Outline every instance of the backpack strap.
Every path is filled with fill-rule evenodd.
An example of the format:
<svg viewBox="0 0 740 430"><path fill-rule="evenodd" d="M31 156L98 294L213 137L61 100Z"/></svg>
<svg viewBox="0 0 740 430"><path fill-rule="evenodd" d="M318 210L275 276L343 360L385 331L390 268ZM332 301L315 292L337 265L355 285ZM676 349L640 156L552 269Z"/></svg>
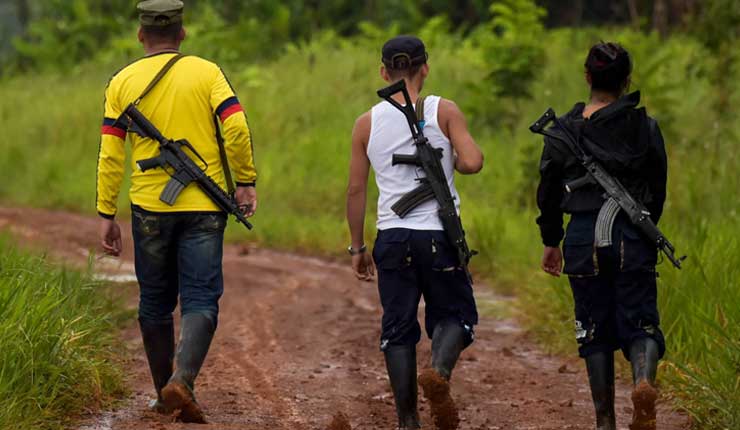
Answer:
<svg viewBox="0 0 740 430"><path fill-rule="evenodd" d="M418 96L415 106L415 109L418 122L418 126L420 130L424 130L423 129L425 125L424 108L426 96Z"/></svg>
<svg viewBox="0 0 740 430"><path fill-rule="evenodd" d="M138 98L133 102L134 106L138 106L141 101L161 80L175 64L181 59L187 56L186 54L179 53L171 58L162 68L153 79Z"/></svg>

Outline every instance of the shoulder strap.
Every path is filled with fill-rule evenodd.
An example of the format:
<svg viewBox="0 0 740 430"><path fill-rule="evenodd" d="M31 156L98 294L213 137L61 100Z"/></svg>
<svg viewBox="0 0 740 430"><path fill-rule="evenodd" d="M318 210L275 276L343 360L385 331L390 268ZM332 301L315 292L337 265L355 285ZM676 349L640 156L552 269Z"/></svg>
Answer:
<svg viewBox="0 0 740 430"><path fill-rule="evenodd" d="M186 54L179 53L171 58L162 68L144 90L140 96L133 103L136 107L141 101L161 80L175 64L181 59L187 56Z"/></svg>
<svg viewBox="0 0 740 430"><path fill-rule="evenodd" d="M417 119L419 123L419 129L423 129L425 124L424 109L425 102L426 96L419 96L416 101L415 108Z"/></svg>
<svg viewBox="0 0 740 430"><path fill-rule="evenodd" d="M227 190L230 195L233 195L235 191L235 187L229 165L227 155L225 149L223 135L222 137L218 115L214 115L214 124L216 136L216 140L219 148L219 153L221 161L225 181L227 186Z"/></svg>

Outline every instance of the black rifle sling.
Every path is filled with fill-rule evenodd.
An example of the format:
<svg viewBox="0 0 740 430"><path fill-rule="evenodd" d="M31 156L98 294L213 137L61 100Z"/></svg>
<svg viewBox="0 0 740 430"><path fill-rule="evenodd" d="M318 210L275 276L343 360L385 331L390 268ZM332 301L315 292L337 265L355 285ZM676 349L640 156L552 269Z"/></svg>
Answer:
<svg viewBox="0 0 740 430"><path fill-rule="evenodd" d="M218 144L219 149L219 153L222 165L224 176L225 181L227 186L227 190L229 194L233 195L235 191L235 187L228 162L228 158L225 150L224 141L220 129L219 119L217 115L214 114L214 124L216 136L216 140Z"/></svg>
<svg viewBox="0 0 740 430"><path fill-rule="evenodd" d="M138 106L141 101L161 80L178 61L187 56L183 54L179 53L167 62L144 90L140 96L133 102L134 106Z"/></svg>

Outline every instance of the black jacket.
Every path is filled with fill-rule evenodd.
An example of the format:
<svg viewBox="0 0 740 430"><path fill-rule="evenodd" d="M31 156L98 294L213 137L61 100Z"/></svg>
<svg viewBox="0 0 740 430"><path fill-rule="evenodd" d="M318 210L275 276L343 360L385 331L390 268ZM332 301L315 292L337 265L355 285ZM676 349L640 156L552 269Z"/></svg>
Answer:
<svg viewBox="0 0 740 430"><path fill-rule="evenodd" d="M642 202L651 213L653 220L657 223L662 213L666 195L667 169L667 158L663 138L656 121L648 116L644 108L636 108L640 100L640 92L634 92L597 111L588 120L581 117L586 104L580 102L560 120L575 135L584 149L602 163L606 170L620 181L638 201ZM571 193L565 192L565 184L586 175L586 171L578 160L562 142L546 137L540 165L541 180L537 192L537 197L540 214L537 220L545 246L558 247L563 237L563 213L571 213L598 211L605 201L604 192L600 186L593 184L585 186Z"/></svg>

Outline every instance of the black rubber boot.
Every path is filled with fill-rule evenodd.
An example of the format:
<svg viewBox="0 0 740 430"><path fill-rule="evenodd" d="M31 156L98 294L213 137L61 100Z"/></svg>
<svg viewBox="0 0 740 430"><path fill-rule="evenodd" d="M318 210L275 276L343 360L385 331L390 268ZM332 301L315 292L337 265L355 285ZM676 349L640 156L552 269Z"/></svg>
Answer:
<svg viewBox="0 0 740 430"><path fill-rule="evenodd" d="M455 320L446 320L439 323L434 330L432 340L432 367L444 378L449 381L453 370L461 353L465 347L466 339L469 335L459 322Z"/></svg>
<svg viewBox="0 0 740 430"><path fill-rule="evenodd" d="M590 355L585 359L586 363L591 391L596 414L596 426L597 430L616 430L615 405L615 392L614 353L609 353L600 352Z"/></svg>
<svg viewBox="0 0 740 430"><path fill-rule="evenodd" d="M174 340L174 325L172 321L152 321L139 319L139 323L143 342L157 396L155 400L150 403L149 407L153 410L160 413L166 413L168 412L162 401L162 390L168 382L173 372L173 359L175 347Z"/></svg>
<svg viewBox="0 0 740 430"><path fill-rule="evenodd" d="M454 430L458 428L460 421L459 412L451 395L451 389L449 381L453 370L459 358L460 354L465 347L468 334L459 321L450 319L438 323L434 330L432 338L432 368L423 370L419 377L419 382L422 387L424 395L428 400L435 426L439 430Z"/></svg>
<svg viewBox="0 0 740 430"><path fill-rule="evenodd" d="M417 410L417 399L418 395L417 380L416 351L416 346L390 346L384 351L387 369L395 401L399 423L399 429L419 429L421 427Z"/></svg>
<svg viewBox="0 0 740 430"><path fill-rule="evenodd" d="M205 423L205 419L202 411L196 401L193 392L195 380L203 364L215 332L216 324L213 318L208 315L199 313L184 314L181 321L181 333L175 358L176 368L166 387L162 391L163 400L168 409L179 411L179 418L184 422Z"/></svg>
<svg viewBox="0 0 740 430"><path fill-rule="evenodd" d="M643 381L647 381L650 385L655 386L659 356L659 345L653 338L641 338L634 341L630 346L630 361L632 366L633 376L633 383L636 385Z"/></svg>
<svg viewBox="0 0 740 430"><path fill-rule="evenodd" d="M657 372L657 367L660 353L658 344L653 338L641 338L634 341L630 346L629 356L632 367L634 387L632 395L633 407L633 418L630 430L655 430L657 426L656 402L658 397L658 393L655 384Z"/></svg>

